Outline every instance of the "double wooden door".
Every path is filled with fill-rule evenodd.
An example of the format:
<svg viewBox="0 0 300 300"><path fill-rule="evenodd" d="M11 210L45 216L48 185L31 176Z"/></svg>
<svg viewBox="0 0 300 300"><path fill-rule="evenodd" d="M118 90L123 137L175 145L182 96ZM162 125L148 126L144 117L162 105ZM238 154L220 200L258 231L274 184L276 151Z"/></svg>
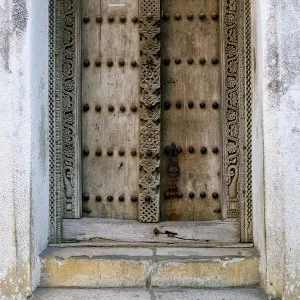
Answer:
<svg viewBox="0 0 300 300"><path fill-rule="evenodd" d="M206 221L222 219L223 184L222 171L222 122L221 73L224 68L220 56L220 41L219 0L163 0L154 7L144 1L146 8L141 7L142 0L84 0L82 4L81 38L82 42L82 94L82 164L83 216L115 219L138 220L145 222L172 221Z"/></svg>

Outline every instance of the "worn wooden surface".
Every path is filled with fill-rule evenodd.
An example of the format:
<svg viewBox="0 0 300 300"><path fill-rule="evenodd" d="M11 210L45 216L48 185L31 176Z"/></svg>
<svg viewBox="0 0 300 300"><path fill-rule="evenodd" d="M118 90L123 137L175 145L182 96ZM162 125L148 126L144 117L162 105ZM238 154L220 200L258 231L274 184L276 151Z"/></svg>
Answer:
<svg viewBox="0 0 300 300"><path fill-rule="evenodd" d="M82 113L82 148L89 148L89 156L83 156L83 194L88 193L90 197L88 201L83 201L83 216L126 219L138 219L138 202L133 203L130 199L132 195L138 195L139 189L138 179L139 169L138 155L134 157L130 154L131 149L136 149L138 154L139 138L139 111L131 112L131 105L139 105L139 68L130 66L132 60L139 61L139 36L138 23L134 23L131 19L138 15L138 0L126 1L126 6L111 6L111 1L105 0L87 0L82 2L82 17L89 17L90 21L86 23L82 22L82 60L89 59L90 63L88 67L82 67L82 105L89 104L90 110ZM102 156L96 156L95 152L98 147L102 150ZM101 66L97 67L95 63L96 58L101 60ZM108 67L107 62L110 58L113 62L113 67ZM125 66L119 66L119 59L124 59ZM101 113L95 110L96 105L101 105ZM98 16L102 17L102 23L95 22ZM113 150L113 156L106 155L109 149ZM126 20L123 24L120 20L120 16L125 16ZM101 196L103 201L97 202L95 196ZM109 104L114 107L113 113L108 110ZM113 22L107 22L110 16L115 17ZM124 156L119 155L119 150L125 150ZM109 202L106 197L113 196L113 201ZM119 196L124 196L124 202L119 201ZM125 112L119 111L123 104Z"/></svg>
<svg viewBox="0 0 300 300"><path fill-rule="evenodd" d="M64 220L63 225L63 237L64 241L81 242L107 242L111 241L116 242L141 243L185 243L189 244L229 243L238 243L240 239L239 232L239 222L233 222L212 221L194 222L163 222L156 224L147 224L132 220L120 220L91 218L85 218L78 220Z"/></svg>
<svg viewBox="0 0 300 300"><path fill-rule="evenodd" d="M220 195L222 194L221 171L222 159L221 114L220 109L212 109L212 103L216 101L220 104L220 64L215 65L211 63L212 57L219 57L219 21L211 18L212 13L219 13L218 1L192 0L184 1L164 0L162 4L163 13L169 13L170 19L162 21L162 61L169 56L171 61L169 65L162 64L162 102L171 101L171 107L167 110L162 106L162 138L161 187L162 217L166 220L180 220L193 221L221 219L221 197L216 200L212 198L212 193L216 192ZM168 156L163 153L164 147L173 143L183 149L183 153L178 155L180 174L178 185L179 190L184 194L183 198L175 198L165 199L163 194L167 188L167 180ZM207 147L207 154L203 155L199 152L202 147ZM202 56L207 60L203 66L198 61ZM195 148L195 153L190 154L187 149L191 146ZM181 19L177 21L174 17L176 13L181 13ZM199 13L206 13L205 19L199 20ZM219 153L215 155L212 151L214 147L219 147ZM191 191L195 193L195 199L190 199L188 195ZM181 109L176 108L176 101L183 103ZM199 197L201 192L206 192L207 196L203 199ZM176 65L174 61L177 57L181 59L181 63ZM186 15L193 12L193 19L189 20ZM193 64L186 63L190 57L194 60ZM192 109L187 106L191 100L194 105ZM202 101L206 106L203 110L199 106Z"/></svg>

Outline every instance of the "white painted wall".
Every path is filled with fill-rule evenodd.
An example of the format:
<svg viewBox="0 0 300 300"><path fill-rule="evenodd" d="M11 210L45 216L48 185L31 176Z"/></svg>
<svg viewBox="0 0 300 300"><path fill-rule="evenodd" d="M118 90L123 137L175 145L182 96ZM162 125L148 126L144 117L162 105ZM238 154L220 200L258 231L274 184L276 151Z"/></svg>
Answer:
<svg viewBox="0 0 300 300"><path fill-rule="evenodd" d="M28 0L0 0L0 122L0 197L1 201L0 236L1 241L5 241L0 248L0 299L10 299L31 293L32 289L36 287L39 276L38 254L46 247L48 234L48 194L47 139L48 47L48 1Z"/></svg>

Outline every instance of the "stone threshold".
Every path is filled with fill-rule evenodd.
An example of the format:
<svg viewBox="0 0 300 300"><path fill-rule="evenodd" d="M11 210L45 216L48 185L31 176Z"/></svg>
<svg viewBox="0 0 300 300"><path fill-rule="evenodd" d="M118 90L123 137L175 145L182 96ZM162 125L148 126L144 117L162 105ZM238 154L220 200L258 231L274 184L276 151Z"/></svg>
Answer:
<svg viewBox="0 0 300 300"><path fill-rule="evenodd" d="M41 256L42 266L41 287L69 287L92 288L173 288L177 287L184 288L217 288L250 286L259 284L259 257L257 251L253 248L190 248L162 247L158 248L98 247L48 247Z"/></svg>
<svg viewBox="0 0 300 300"><path fill-rule="evenodd" d="M41 288L36 291L33 296L28 299L35 300L81 300L83 299L88 300L92 299L113 300L129 300L133 299L140 300L169 300L182 299L205 300L231 300L235 299L242 300L264 300L268 299L264 294L260 288L242 288L220 289L182 289L178 288L174 289L134 289L130 288L108 289L83 289L57 288Z"/></svg>

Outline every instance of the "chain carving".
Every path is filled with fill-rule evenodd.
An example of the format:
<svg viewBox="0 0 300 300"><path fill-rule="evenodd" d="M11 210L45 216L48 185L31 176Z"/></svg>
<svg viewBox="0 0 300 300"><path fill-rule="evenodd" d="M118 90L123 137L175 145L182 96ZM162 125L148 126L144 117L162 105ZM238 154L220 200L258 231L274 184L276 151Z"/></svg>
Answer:
<svg viewBox="0 0 300 300"><path fill-rule="evenodd" d="M140 100L141 104L140 123L140 175L139 220L142 222L159 222L159 190L160 178L159 174L160 160L160 96L159 92L160 88L160 59L159 55L160 47L160 42L159 38L160 30L160 0L140 0L140 37L141 35L140 48L141 57L140 60L140 87L141 91Z"/></svg>

